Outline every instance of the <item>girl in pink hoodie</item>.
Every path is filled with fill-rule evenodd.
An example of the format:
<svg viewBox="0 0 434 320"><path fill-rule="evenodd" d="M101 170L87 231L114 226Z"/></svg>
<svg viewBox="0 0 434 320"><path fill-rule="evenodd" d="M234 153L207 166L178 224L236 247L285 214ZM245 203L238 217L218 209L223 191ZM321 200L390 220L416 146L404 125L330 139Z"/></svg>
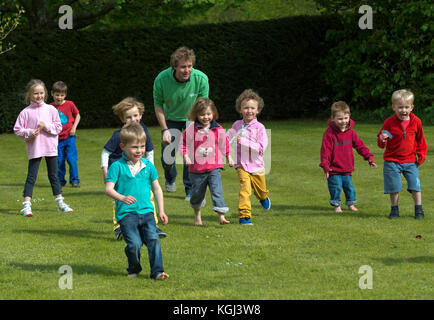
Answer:
<svg viewBox="0 0 434 320"><path fill-rule="evenodd" d="M73 210L65 203L61 193L61 188L57 174L57 155L58 135L62 129L59 115L56 108L45 103L47 95L47 90L44 83L40 80L34 79L27 84L26 103L31 102L29 106L22 110L19 115L14 126L14 130L15 134L26 142L26 147L29 160L27 177L23 193L24 199L22 212L24 216L29 217L33 216L31 208L31 200L34 186L42 157L45 157L47 165L48 176L52 189L53 194L57 203L58 211L65 212L73 212Z"/></svg>
<svg viewBox="0 0 434 320"><path fill-rule="evenodd" d="M379 168L373 161L373 155L358 136L353 129L354 121L350 119L350 107L343 101L339 101L332 104L332 115L330 120L328 121L329 127L325 132L323 136L321 151L321 161L320 166L324 171L324 178L328 183L328 187L330 194L330 203L334 208L335 212L342 212L340 205L341 191L344 191L346 198L346 204L351 211L358 211L354 205L356 201L355 194L355 190L352 181L352 173L354 170L354 161L353 148L374 168Z"/></svg>
<svg viewBox="0 0 434 320"><path fill-rule="evenodd" d="M218 117L218 112L212 100L207 98L198 98L194 104L190 112L189 119L194 122L189 125L182 135L182 141L180 144L180 151L183 156L184 163L188 166L189 178L192 184L192 191L190 201L190 205L194 209L195 217L195 225L202 225L201 214L201 209L205 204L205 194L208 185L213 203L213 210L217 213L220 224L229 224L230 222L226 220L224 214L228 212L228 208L225 203L221 180L221 171L224 167L223 156L228 160L229 166L233 166L235 162L231 159L229 142L224 130L216 121Z"/></svg>

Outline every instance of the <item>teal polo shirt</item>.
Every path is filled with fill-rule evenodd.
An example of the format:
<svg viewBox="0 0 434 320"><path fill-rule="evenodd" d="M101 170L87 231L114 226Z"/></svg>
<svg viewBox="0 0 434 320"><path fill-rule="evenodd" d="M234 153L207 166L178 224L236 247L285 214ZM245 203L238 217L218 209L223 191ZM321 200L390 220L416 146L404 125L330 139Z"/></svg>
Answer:
<svg viewBox="0 0 434 320"><path fill-rule="evenodd" d="M140 159L146 166L134 177L133 177L128 166L127 159L124 153L122 153L122 158L115 162L110 166L106 177L106 181L115 183L114 189L119 193L125 196L132 196L137 200L135 203L128 205L120 201L116 200L115 215L117 221L120 221L122 218L131 213L142 214L153 214L154 208L150 200L151 196L151 182L159 178L156 168L151 162L144 158Z"/></svg>

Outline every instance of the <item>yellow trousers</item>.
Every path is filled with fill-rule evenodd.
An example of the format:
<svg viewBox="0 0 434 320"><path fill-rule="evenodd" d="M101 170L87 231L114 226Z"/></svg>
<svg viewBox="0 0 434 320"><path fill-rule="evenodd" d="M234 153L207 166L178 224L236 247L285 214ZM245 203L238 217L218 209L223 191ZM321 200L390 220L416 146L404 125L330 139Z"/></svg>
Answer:
<svg viewBox="0 0 434 320"><path fill-rule="evenodd" d="M120 226L116 219L115 214L115 206L116 208L115 200L113 200L113 221L114 225L113 230L115 230L119 228ZM153 203L154 209L154 218L157 225L158 225L157 211L156 208L154 199L154 195L151 189L151 200L150 198L152 205Z"/></svg>
<svg viewBox="0 0 434 320"><path fill-rule="evenodd" d="M260 200L265 200L268 196L270 192L266 187L265 174L253 174L249 173L242 169L242 167L238 167L237 170L240 182L239 201L238 206L239 214L239 218L251 218L251 205L250 198L252 191L252 187L256 197Z"/></svg>

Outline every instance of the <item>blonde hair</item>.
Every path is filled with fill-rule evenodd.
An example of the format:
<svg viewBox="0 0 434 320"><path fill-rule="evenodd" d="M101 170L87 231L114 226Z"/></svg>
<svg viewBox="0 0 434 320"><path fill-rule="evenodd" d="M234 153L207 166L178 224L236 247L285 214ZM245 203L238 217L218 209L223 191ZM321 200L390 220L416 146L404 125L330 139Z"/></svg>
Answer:
<svg viewBox="0 0 434 320"><path fill-rule="evenodd" d="M189 120L193 121L197 120L198 116L205 110L208 108L210 108L213 115L213 120L217 120L219 116L218 113L217 109L214 103L211 99L207 98L199 97L195 102L188 116Z"/></svg>
<svg viewBox="0 0 434 320"><path fill-rule="evenodd" d="M120 138L122 145L126 145L135 141L144 142L146 142L146 134L143 128L139 123L133 122L129 122L123 126L120 132Z"/></svg>
<svg viewBox="0 0 434 320"><path fill-rule="evenodd" d="M338 112L342 112L349 115L351 114L350 112L350 108L346 102L344 101L336 101L338 102L334 102L331 107L331 118L334 118Z"/></svg>
<svg viewBox="0 0 434 320"><path fill-rule="evenodd" d="M391 100L392 100L392 104L393 104L397 101L402 99L403 100L410 103L411 104L413 104L414 100L414 95L410 90L406 89L401 89L393 92Z"/></svg>
<svg viewBox="0 0 434 320"><path fill-rule="evenodd" d="M264 107L264 103L263 99L259 96L259 94L251 89L246 89L240 94L236 100L236 106L235 104L236 111L240 113L241 111L241 105L243 101L253 100L257 101L258 105L258 113L260 113Z"/></svg>
<svg viewBox="0 0 434 320"><path fill-rule="evenodd" d="M178 66L178 62L182 60L190 60L194 66L196 59L195 54L193 50L184 46L175 50L172 54L170 58L170 63L172 68L176 67Z"/></svg>
<svg viewBox="0 0 434 320"><path fill-rule="evenodd" d="M31 100L31 96L33 93L34 86L35 87L39 85L43 87L45 92L44 101L46 101L48 93L45 85L44 82L38 79L31 79L26 86L26 92L25 99L25 103L29 103Z"/></svg>
<svg viewBox="0 0 434 320"><path fill-rule="evenodd" d="M117 104L111 107L115 115L119 117L122 122L124 122L124 120L125 112L135 107L137 107L141 115L144 113L144 104L132 97L129 97L125 98Z"/></svg>

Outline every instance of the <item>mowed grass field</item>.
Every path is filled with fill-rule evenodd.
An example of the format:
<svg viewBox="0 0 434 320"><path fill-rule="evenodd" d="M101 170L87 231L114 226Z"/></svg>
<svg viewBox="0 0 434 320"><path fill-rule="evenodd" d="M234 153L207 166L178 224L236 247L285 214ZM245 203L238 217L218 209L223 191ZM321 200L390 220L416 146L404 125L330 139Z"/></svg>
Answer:
<svg viewBox="0 0 434 320"><path fill-rule="evenodd" d="M100 162L101 150L115 129L79 129L77 139L81 188L75 190L68 185L62 188L66 201L74 210L72 214L58 213L46 173L46 164L42 161L33 197L33 218L24 218L21 213L22 192L27 172L27 158L24 142L12 134L0 134L0 299L107 299L210 300L365 299L432 299L434 295L434 219L434 126L424 127L428 148L427 160L420 168L425 220L415 220L413 203L404 179L400 202L400 218L392 221L387 218L390 207L388 195L383 195L382 152L376 145L376 135L382 125L356 123L354 129L374 154L379 170L372 169L356 152L355 171L353 179L356 190L358 212L349 212L344 205L342 214L336 214L330 206L327 186L318 164L322 135L327 125L326 121L304 121L263 122L271 132L271 169L266 178L273 207L265 212L252 194L254 227L239 226L237 216L238 180L235 170L227 166L222 176L226 202L230 209L227 215L231 225L219 226L216 214L211 211L211 199L207 193L207 204L202 213L204 227L195 227L193 212L184 198L181 174L177 180L177 193L165 193L165 206L170 224L161 228L169 234L162 242L163 262L170 279L160 282L149 279L149 266L146 247L142 249L142 272L136 280L126 278L127 261L124 253L125 241L116 241L112 229L112 200L105 195ZM158 127L149 127L155 148L155 161L160 183L164 187L164 176L160 161L160 132ZM72 271L72 289L59 289L59 267L69 265ZM358 271L363 265L372 268L372 289L361 289L358 282L365 274ZM230 122L223 127L230 128Z"/></svg>

